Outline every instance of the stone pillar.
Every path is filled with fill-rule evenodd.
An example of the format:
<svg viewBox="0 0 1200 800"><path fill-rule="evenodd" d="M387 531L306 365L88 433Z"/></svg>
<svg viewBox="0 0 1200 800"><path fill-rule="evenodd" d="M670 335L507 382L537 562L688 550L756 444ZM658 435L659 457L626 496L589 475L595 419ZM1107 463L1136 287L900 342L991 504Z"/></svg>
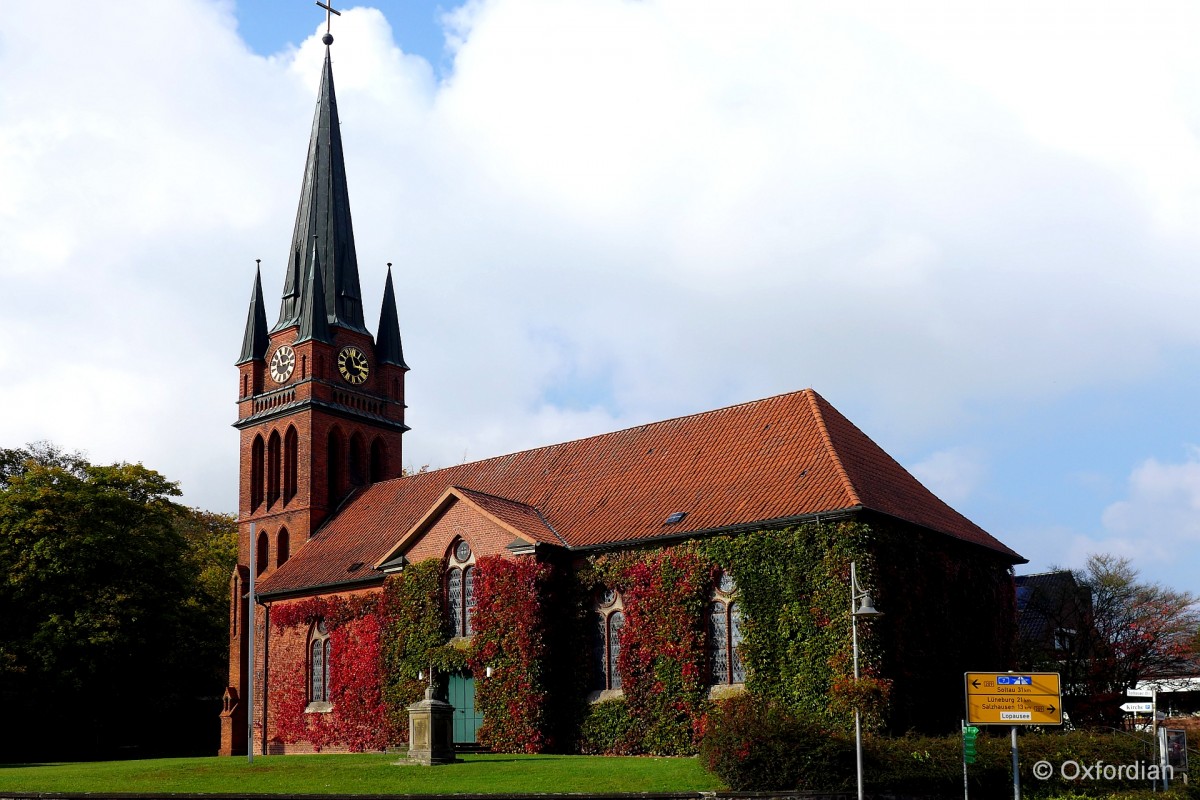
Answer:
<svg viewBox="0 0 1200 800"><path fill-rule="evenodd" d="M433 698L433 689L432 684L426 691L425 699L409 706L409 748L407 761L399 763L417 763L425 765L433 765L459 762L455 754L453 743L452 720L453 708L450 704Z"/></svg>
<svg viewBox="0 0 1200 800"><path fill-rule="evenodd" d="M225 756L244 755L246 751L246 720L243 705L239 702L238 693L236 687L228 686L223 697L223 709L220 715L221 735L221 742L218 756Z"/></svg>

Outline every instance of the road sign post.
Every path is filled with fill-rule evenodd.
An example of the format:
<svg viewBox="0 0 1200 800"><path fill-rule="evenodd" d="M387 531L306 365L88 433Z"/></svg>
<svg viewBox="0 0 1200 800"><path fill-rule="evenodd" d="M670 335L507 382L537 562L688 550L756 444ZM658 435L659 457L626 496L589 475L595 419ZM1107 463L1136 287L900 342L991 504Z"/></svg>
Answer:
<svg viewBox="0 0 1200 800"><path fill-rule="evenodd" d="M1011 725L1012 768L1014 800L1020 800L1019 761L1017 738L1017 727L1021 725L1062 725L1060 677L1058 673L1038 672L1000 672L980 673L967 672L965 676L966 724L970 726L983 725Z"/></svg>
<svg viewBox="0 0 1200 800"><path fill-rule="evenodd" d="M1120 710L1129 713L1142 713L1149 714L1154 711L1154 703L1150 702L1128 702L1120 705Z"/></svg>
<svg viewBox="0 0 1200 800"><path fill-rule="evenodd" d="M1126 694L1131 697L1142 698L1149 698L1149 702L1128 702L1120 706L1121 710L1128 713L1149 713L1151 717L1151 730L1156 749L1161 760L1163 747L1160 743L1157 704L1157 687L1150 688L1131 688L1126 690Z"/></svg>
<svg viewBox="0 0 1200 800"><path fill-rule="evenodd" d="M1038 672L1014 673L977 673L967 672L965 678L967 725L1062 725L1060 677L1058 673Z"/></svg>

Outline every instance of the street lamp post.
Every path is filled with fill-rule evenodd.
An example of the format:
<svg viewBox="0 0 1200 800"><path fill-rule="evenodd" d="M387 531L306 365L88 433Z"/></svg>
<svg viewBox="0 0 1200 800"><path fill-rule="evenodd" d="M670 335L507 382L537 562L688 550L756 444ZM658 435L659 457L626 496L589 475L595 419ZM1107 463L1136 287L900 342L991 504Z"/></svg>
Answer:
<svg viewBox="0 0 1200 800"><path fill-rule="evenodd" d="M852 629L853 669L856 691L859 678L859 660L857 622L859 617L879 617L883 613L875 609L870 594L858 583L855 562L851 561L850 569L851 607ZM857 790L858 800L863 800L863 758L861 724L861 714L856 700L855 707L855 732L856 754Z"/></svg>

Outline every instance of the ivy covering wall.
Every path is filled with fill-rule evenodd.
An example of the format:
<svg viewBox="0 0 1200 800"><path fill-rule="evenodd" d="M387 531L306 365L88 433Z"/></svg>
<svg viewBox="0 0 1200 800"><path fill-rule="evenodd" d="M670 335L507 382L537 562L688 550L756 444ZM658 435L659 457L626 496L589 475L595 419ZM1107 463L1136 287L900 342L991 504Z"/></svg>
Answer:
<svg viewBox="0 0 1200 800"><path fill-rule="evenodd" d="M879 667L893 683L888 728L895 732L914 730L935 735L958 729L963 712L964 671L999 671L1014 668L1016 608L1011 566L996 553L890 519L872 519L869 524L876 533L876 605L885 615L873 624L879 637L875 644Z"/></svg>
<svg viewBox="0 0 1200 800"><path fill-rule="evenodd" d="M336 745L354 752L382 749L395 739L382 698L380 617L376 597L335 597L311 599L273 609L272 620L276 633L301 638L290 650L304 655L299 666L292 659L279 663L278 659L271 663L269 718L274 724L276 738L285 743L308 742L317 751ZM318 620L324 621L330 640L330 676L329 699L332 710L325 713L308 713L308 687L306 633Z"/></svg>
<svg viewBox="0 0 1200 800"><path fill-rule="evenodd" d="M866 730L878 729L886 725L890 685L882 669L877 621L859 624L860 683L854 684L850 627L850 563L856 561L860 583L873 589L877 586L874 550L879 542L869 525L848 521L838 523L812 523L786 529L715 538L701 543L702 551L735 579L742 616L742 658L747 670L747 689L755 695L776 701L793 713L839 730L848 725L848 710L858 703Z"/></svg>
<svg viewBox="0 0 1200 800"><path fill-rule="evenodd" d="M553 744L547 717L551 712L545 678L550 666L547 662L547 613L545 589L551 568L531 559L509 559L499 556L478 558L476 565L474 628L468 662L475 677L475 708L483 714L483 722L477 734L479 743L499 752L541 753Z"/></svg>
<svg viewBox="0 0 1200 800"><path fill-rule="evenodd" d="M698 744L707 691L705 622L707 601L714 585L713 565L691 546L602 556L593 561L587 580L620 592L624 603L625 626L621 630L618 662L630 728L621 741L621 750L666 755L691 754Z"/></svg>
<svg viewBox="0 0 1200 800"><path fill-rule="evenodd" d="M868 730L945 729L955 726L961 712L961 674L968 669L1000 670L1011 664L1014 609L1010 567L991 552L888 519L815 523L591 557L584 563L548 563L530 558L483 557L478 559L472 639L450 641L444 607L441 559L429 559L390 577L375 598L323 598L281 604L270 617L276 629L300 637L317 619L324 619L332 642L330 714L305 713L305 675L299 664L271 661L271 714L281 741L373 750L407 741L407 706L423 696L426 683L416 677L432 663L443 675L468 666L475 676L476 706L484 715L479 742L501 753L570 750L665 754L695 753L708 714L707 607L722 570L734 577L741 616L741 654L749 692L828 730L848 730L857 706ZM603 587L620 591L625 611L618 657L624 699L586 706L594 601ZM852 680L849 573L851 560L885 617L859 623L861 681Z"/></svg>
<svg viewBox="0 0 1200 800"><path fill-rule="evenodd" d="M433 666L446 672L453 657L440 649L449 639L449 630L443 609L442 594L442 562L436 558L406 566L403 571L389 576L384 585L380 610L383 617L381 650L383 661L383 695L387 714L397 743L408 741L408 706L423 698L427 682L418 676Z"/></svg>

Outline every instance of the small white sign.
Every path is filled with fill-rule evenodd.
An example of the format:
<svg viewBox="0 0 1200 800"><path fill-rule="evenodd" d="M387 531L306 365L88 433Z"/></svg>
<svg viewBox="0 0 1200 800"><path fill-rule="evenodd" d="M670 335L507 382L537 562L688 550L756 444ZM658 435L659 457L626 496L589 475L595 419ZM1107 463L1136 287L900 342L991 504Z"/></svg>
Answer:
<svg viewBox="0 0 1200 800"><path fill-rule="evenodd" d="M1000 712L1000 720L1011 721L1028 721L1032 720L1032 712Z"/></svg>
<svg viewBox="0 0 1200 800"><path fill-rule="evenodd" d="M1145 702L1129 702L1121 705L1120 709L1125 712L1144 713L1150 713L1153 709L1153 703Z"/></svg>
<svg viewBox="0 0 1200 800"><path fill-rule="evenodd" d="M1151 698L1155 696L1155 690L1151 689L1145 689L1133 688L1127 690L1127 695L1131 697L1149 697Z"/></svg>

